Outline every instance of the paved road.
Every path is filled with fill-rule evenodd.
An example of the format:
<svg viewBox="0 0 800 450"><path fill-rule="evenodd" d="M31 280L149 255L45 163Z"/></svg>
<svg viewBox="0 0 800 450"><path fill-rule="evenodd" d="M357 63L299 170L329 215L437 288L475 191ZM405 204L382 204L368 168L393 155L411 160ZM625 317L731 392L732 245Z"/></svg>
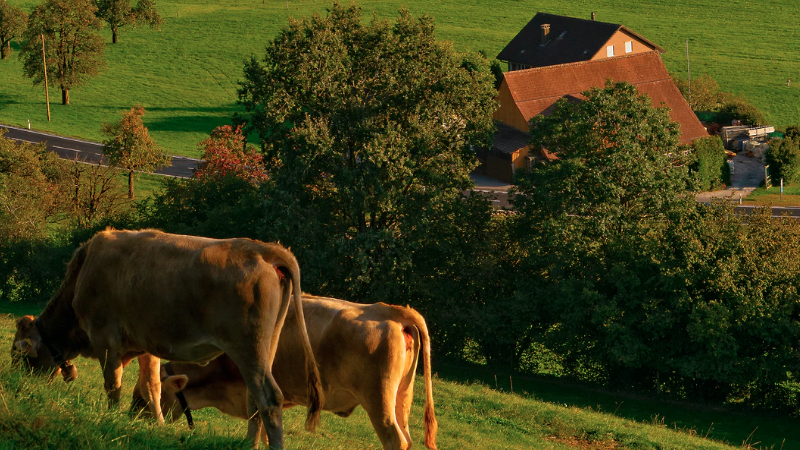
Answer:
<svg viewBox="0 0 800 450"><path fill-rule="evenodd" d="M77 157L87 162L95 163L104 160L101 144L53 135L0 124L0 128L9 129L5 136L11 139L37 143L45 141L48 150L56 152L61 157L67 159L73 159ZM732 182L734 187L728 190L709 193L708 197L726 197L736 200L740 191L743 198L763 180L763 165L758 164L751 158L737 155L736 168ZM475 191L491 198L496 208L510 208L507 191L511 186L501 181L474 173L470 176L476 184ZM154 173L168 176L188 178L192 176L198 166L199 160L175 155L172 159L172 166L160 169ZM786 216L800 218L800 207L772 207L772 216L777 217ZM756 207L743 205L737 207L737 212L748 214ZM706 198L702 198L698 194L698 201L710 201Z"/></svg>
<svg viewBox="0 0 800 450"><path fill-rule="evenodd" d="M74 139L0 124L0 128L8 129L5 137L16 140L36 143L45 142L47 150L57 153L62 159L79 159L88 163L106 162L106 158L102 154L102 144ZM198 166L199 160L180 156L172 156L172 166L163 168L154 173L169 176L186 178L191 177Z"/></svg>

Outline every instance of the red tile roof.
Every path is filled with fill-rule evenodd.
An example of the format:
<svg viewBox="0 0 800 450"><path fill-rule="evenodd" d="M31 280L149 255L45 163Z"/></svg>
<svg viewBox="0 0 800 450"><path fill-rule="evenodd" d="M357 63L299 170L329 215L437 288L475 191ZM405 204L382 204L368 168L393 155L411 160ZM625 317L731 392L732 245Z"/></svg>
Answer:
<svg viewBox="0 0 800 450"><path fill-rule="evenodd" d="M504 81L526 121L538 114L548 114L551 107L560 98L570 96L578 99L583 98L581 93L594 87L603 87L609 78L614 82L625 81L635 86L640 92L648 95L656 106L664 104L670 108L671 119L681 125L681 142L685 143L708 134L672 81L657 51L620 57L506 72Z"/></svg>

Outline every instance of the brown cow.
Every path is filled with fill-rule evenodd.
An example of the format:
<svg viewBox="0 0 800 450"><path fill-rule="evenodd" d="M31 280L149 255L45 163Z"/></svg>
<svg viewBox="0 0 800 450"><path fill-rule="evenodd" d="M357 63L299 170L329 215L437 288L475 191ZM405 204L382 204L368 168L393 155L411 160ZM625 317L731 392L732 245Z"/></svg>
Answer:
<svg viewBox="0 0 800 450"><path fill-rule="evenodd" d="M434 414L430 367L430 343L425 321L414 309L383 304L363 305L335 299L304 295L303 303L306 325L319 367L326 400L323 408L343 417L348 417L358 405L362 405L367 412L384 449L408 449L412 445L408 424L413 394L413 385L420 347L422 347L426 391L425 420L425 445L434 450L437 425ZM175 375L164 378L163 411L172 411L172 420L178 420L183 410L177 406L176 391L183 391L190 410L212 406L229 415L246 419L248 415L245 405L246 387L238 368L227 355L223 355L203 367L194 364L170 363L161 368L163 377L166 369ZM298 354L302 348L301 331L291 319L295 309L290 305L287 322L279 342L273 374L285 397L284 408L308 404L306 390L295 374L304 368ZM134 390L133 409L140 403L141 394Z"/></svg>
<svg viewBox="0 0 800 450"><path fill-rule="evenodd" d="M156 230L128 231L107 230L97 234L75 252L61 286L39 317L25 316L18 321L13 351L32 368L53 371L61 369L67 378L74 377L74 368L66 363L79 355L100 359L110 406L119 402L123 366L135 357L139 357L140 373L139 386L159 423L163 423L159 358L203 364L224 353L230 356L240 369L248 390L249 436L257 447L261 423L265 426L271 448L283 448L282 411L283 396L270 371L292 292L296 307L300 341L297 351L303 352L305 365L293 373L302 374L311 399L306 427L312 430L318 421L322 398L319 376L303 319L298 263L291 252L279 245L244 239L219 240L189 236L166 234Z"/></svg>

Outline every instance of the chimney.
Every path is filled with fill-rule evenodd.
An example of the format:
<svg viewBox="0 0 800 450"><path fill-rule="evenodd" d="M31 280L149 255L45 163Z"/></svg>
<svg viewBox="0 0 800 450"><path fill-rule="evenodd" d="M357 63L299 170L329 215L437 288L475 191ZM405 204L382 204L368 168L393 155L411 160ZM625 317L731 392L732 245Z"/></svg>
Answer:
<svg viewBox="0 0 800 450"><path fill-rule="evenodd" d="M550 37L549 35L550 31L550 25L548 24L542 24L541 27L541 44L542 46L546 45L549 41Z"/></svg>
<svg viewBox="0 0 800 450"><path fill-rule="evenodd" d="M591 20L594 21L595 21L595 12L591 12Z"/></svg>

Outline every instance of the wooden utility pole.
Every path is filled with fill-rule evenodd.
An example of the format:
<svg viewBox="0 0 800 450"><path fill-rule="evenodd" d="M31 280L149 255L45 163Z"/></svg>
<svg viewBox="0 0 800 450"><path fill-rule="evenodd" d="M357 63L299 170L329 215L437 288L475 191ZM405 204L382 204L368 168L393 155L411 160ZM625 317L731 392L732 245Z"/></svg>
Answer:
<svg viewBox="0 0 800 450"><path fill-rule="evenodd" d="M43 65L44 73L44 77L47 109L47 113L48 121L51 121L51 117L49 105L49 97L48 84L46 66L47 65L45 53L45 42L43 34L41 34L42 44Z"/></svg>

